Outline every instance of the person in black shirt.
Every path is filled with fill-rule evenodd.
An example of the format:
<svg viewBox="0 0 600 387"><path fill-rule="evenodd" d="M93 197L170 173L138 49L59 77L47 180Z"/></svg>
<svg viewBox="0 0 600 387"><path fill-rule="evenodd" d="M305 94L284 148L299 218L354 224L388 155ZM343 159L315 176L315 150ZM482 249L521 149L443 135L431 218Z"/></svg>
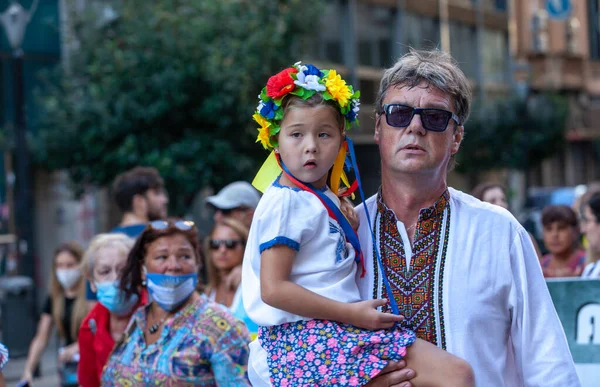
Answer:
<svg viewBox="0 0 600 387"><path fill-rule="evenodd" d="M50 294L41 315L36 334L31 344L22 378L22 382L26 381L31 384L33 372L37 365L41 356L47 345L53 325L56 326L64 348L59 356L59 361L67 362L80 352L76 339L81 322L88 312L84 292L85 282L81 273L81 263L83 255L83 250L77 243L71 242L60 245L55 251L51 276Z"/></svg>

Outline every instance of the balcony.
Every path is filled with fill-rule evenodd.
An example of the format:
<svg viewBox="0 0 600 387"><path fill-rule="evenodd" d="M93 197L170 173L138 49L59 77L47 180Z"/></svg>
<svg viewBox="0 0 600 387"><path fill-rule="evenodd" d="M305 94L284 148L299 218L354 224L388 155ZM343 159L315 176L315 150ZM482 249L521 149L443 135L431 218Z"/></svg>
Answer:
<svg viewBox="0 0 600 387"><path fill-rule="evenodd" d="M585 62L582 57L564 55L558 56L533 54L529 58L529 62L531 66L530 78L530 87L535 90L575 90L583 88L585 84Z"/></svg>

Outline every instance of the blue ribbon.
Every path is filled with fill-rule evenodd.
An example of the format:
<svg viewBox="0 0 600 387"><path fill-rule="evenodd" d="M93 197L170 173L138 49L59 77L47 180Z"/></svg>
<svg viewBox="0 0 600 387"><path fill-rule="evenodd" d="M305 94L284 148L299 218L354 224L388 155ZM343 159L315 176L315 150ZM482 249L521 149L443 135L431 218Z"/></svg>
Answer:
<svg viewBox="0 0 600 387"><path fill-rule="evenodd" d="M358 187L368 224L368 225L372 240L375 254L377 259L380 274L387 291L390 306L394 314L400 315L398 305L392 293L390 284L385 273L381 256L379 251L377 242L367 205L357 164L353 142L350 138L346 137L348 143L348 147L350 159L355 172L356 179L358 182Z"/></svg>

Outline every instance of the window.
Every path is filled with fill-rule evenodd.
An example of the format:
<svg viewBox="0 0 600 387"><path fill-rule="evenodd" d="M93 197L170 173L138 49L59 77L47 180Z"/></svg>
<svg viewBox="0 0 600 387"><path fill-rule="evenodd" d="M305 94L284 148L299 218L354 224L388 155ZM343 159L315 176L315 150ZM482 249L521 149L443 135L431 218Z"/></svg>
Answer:
<svg viewBox="0 0 600 387"><path fill-rule="evenodd" d="M341 18L343 14L342 6L340 6L338 1L328 1L322 13L321 22L319 26L319 32L307 38L304 42L305 51L308 55L308 59L312 59L336 63L343 63L341 36Z"/></svg>
<svg viewBox="0 0 600 387"><path fill-rule="evenodd" d="M429 49L441 46L440 45L440 30L438 20L428 17L415 14L409 12L405 12L402 19L405 25L403 29L403 35L405 39L404 43L407 47L411 47L419 49Z"/></svg>
<svg viewBox="0 0 600 387"><path fill-rule="evenodd" d="M355 27L357 31L358 51L358 61L359 65L378 67L384 67L390 64L394 58L392 58L391 47L393 29L395 20L392 8L369 5L361 2L357 4Z"/></svg>
<svg viewBox="0 0 600 387"><path fill-rule="evenodd" d="M503 31L485 29L483 35L482 60L483 58L483 75L486 80L501 83L506 81L507 69L507 58L508 52L506 44L506 37Z"/></svg>
<svg viewBox="0 0 600 387"><path fill-rule="evenodd" d="M468 78L474 79L476 76L477 54L477 49L475 27L461 23L450 21L449 23L450 37L450 47L452 55L460 65L460 67Z"/></svg>

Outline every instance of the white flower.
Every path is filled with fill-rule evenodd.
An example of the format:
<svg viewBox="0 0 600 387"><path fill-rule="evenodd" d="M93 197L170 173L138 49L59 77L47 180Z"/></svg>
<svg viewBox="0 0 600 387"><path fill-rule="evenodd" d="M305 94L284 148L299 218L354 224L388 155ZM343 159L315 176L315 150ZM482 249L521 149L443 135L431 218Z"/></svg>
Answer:
<svg viewBox="0 0 600 387"><path fill-rule="evenodd" d="M360 102L359 99L355 99L352 103L353 106L352 107L353 113L354 111L357 115L359 111Z"/></svg>
<svg viewBox="0 0 600 387"><path fill-rule="evenodd" d="M325 85L319 83L320 78L316 75L305 75L304 72L297 72L297 81L294 81L295 84L308 90L323 91L326 89Z"/></svg>
<svg viewBox="0 0 600 387"><path fill-rule="evenodd" d="M261 101L263 100L261 100L258 105L257 107L257 111L260 112L263 107L265 106L263 102Z"/></svg>

